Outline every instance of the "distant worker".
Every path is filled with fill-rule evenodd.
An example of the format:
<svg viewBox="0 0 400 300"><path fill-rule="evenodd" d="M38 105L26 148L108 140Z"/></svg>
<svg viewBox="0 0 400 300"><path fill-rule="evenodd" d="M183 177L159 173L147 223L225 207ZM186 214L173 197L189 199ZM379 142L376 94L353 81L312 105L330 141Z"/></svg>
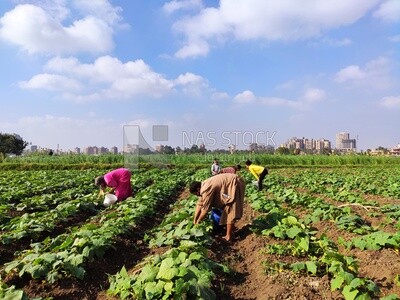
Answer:
<svg viewBox="0 0 400 300"><path fill-rule="evenodd" d="M240 219L243 214L244 197L245 189L245 184L242 178L235 174L226 173L228 174L219 174L211 177L202 182L195 181L190 184L190 192L195 195L199 196L194 215L194 224L199 224L213 208L219 208L222 212L219 222L219 225L226 225L226 234L223 238L227 241L231 241L233 233L234 225L235 220Z"/></svg>
<svg viewBox="0 0 400 300"><path fill-rule="evenodd" d="M257 179L258 189L260 192L263 188L263 181L265 177L268 173L268 171L267 167L263 167L258 165L253 164L252 161L248 160L245 163L246 167L255 178Z"/></svg>
<svg viewBox="0 0 400 300"><path fill-rule="evenodd" d="M241 170L241 165L237 165L233 166L224 168L221 169L220 173L230 173L235 174L239 171Z"/></svg>
<svg viewBox="0 0 400 300"><path fill-rule="evenodd" d="M111 193L115 193L118 201L122 201L131 196L132 196L131 175L130 170L124 168L120 168L107 173L105 175L96 177L95 180L95 185L100 187L100 195L104 195L105 189L108 187L112 188Z"/></svg>
<svg viewBox="0 0 400 300"><path fill-rule="evenodd" d="M216 175L220 173L221 169L221 168L217 159L214 159L213 163L211 167L211 173L212 175Z"/></svg>

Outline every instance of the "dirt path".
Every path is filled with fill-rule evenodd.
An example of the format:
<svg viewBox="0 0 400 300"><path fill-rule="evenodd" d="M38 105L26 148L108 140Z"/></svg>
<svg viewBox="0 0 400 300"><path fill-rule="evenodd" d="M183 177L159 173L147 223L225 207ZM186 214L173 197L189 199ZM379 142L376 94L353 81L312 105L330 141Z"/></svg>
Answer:
<svg viewBox="0 0 400 300"><path fill-rule="evenodd" d="M232 300L281 299L290 299L294 300L305 299L309 300L326 299L343 299L337 295L333 295L330 291L329 279L326 276L321 278L308 276L298 276L290 272L280 272L276 274L266 274L262 262L275 260L277 257L272 257L262 251L265 245L272 242L268 237L264 237L257 235L250 231L250 223L255 214L249 205L245 203L244 216L236 225L237 229L234 242L228 243L224 243L218 235L212 247L212 254L218 262L224 263L235 271L229 275L223 274L219 274L215 286L215 290L217 294L217 299Z"/></svg>

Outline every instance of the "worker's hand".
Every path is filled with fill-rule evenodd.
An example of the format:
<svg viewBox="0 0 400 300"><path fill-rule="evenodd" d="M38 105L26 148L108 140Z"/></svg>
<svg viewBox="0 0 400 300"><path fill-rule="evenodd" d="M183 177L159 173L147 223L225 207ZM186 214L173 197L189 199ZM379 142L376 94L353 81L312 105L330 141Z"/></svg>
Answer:
<svg viewBox="0 0 400 300"><path fill-rule="evenodd" d="M104 191L102 190L100 190L98 196L98 198L100 198L104 196Z"/></svg>

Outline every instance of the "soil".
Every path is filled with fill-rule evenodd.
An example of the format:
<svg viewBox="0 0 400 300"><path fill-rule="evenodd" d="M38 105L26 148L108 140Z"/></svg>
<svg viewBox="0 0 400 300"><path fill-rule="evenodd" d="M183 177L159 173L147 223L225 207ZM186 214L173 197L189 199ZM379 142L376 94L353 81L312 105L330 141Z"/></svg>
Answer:
<svg viewBox="0 0 400 300"><path fill-rule="evenodd" d="M276 261L295 262L298 258L272 256L263 251L265 245L278 243L276 239L255 234L250 230L252 221L257 215L246 202L243 218L235 224L235 234L233 240L228 242L222 239L223 232L215 234L214 242L209 251L210 258L226 265L233 271L229 274L219 273L212 284L218 299L231 300L277 299L296 300L343 299L340 293L330 291L330 278L326 275L322 277L299 275L287 271L267 272L265 265ZM92 300L98 299L102 300L111 299L105 292L109 286L108 274L115 274L124 266L129 270L134 269L135 265L148 255L165 250L161 249L150 250L143 241L144 232L160 223L164 215L168 213L168 203L164 203L155 219L132 230L129 234L117 238L117 242L112 249L108 250L102 260L98 260L88 266L85 280L67 279L53 285L41 281L7 278L8 284L14 284L19 288L23 287L29 297L51 297L55 300L81 299ZM394 293L400 296L400 288L393 282L396 275L400 275L400 258L399 253L389 249L378 251L363 251L355 249L348 250L341 248L341 253L355 256L359 262L359 276L368 277L380 286L381 292L381 297ZM328 237L336 242L339 236L350 239L353 235L337 229L332 222L323 221L313 224L320 234L325 233ZM359 215L374 224L373 218L369 216L367 211L358 207L354 207ZM177 199L186 198L189 192L185 189ZM305 214L300 209L298 214Z"/></svg>

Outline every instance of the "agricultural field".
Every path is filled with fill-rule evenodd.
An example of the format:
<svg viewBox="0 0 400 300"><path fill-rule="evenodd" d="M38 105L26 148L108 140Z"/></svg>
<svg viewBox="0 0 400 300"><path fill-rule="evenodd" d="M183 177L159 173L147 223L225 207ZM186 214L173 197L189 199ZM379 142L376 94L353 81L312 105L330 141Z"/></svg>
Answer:
<svg viewBox="0 0 400 300"><path fill-rule="evenodd" d="M285 167L282 163L273 164L265 181L266 191L259 192L252 184L253 178L243 169L240 174L247 183L243 218L237 222L234 240L226 243L222 238L223 229L213 228L210 220L194 226L192 220L197 198L188 192L188 184L194 180L203 180L209 177L209 166L202 167L195 161L180 166L165 168L144 168L133 171L132 181L134 196L107 208L103 206L93 182L95 177L108 171L117 164L118 160L99 162L96 168L86 162L84 167L20 168L13 170L8 166L0 171L0 299L260 299L400 299L400 164L326 164L305 162L303 167L298 167L302 162Z"/></svg>

